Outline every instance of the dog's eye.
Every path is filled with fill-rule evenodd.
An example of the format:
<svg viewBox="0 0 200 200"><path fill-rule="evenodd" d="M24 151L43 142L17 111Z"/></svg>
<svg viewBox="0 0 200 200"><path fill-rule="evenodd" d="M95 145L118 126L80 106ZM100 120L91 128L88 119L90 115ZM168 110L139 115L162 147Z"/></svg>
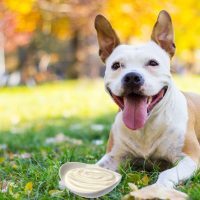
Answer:
<svg viewBox="0 0 200 200"><path fill-rule="evenodd" d="M147 66L158 66L160 64L155 60L149 60L147 64Z"/></svg>
<svg viewBox="0 0 200 200"><path fill-rule="evenodd" d="M114 70L118 70L116 69L120 68L121 64L119 62L115 62L115 64L114 62L111 68Z"/></svg>

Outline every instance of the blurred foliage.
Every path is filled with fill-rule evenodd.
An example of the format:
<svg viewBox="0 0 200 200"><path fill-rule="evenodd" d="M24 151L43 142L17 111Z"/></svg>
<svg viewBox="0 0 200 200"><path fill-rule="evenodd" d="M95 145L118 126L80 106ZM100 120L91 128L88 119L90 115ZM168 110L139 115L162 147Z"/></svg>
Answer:
<svg viewBox="0 0 200 200"><path fill-rule="evenodd" d="M200 36L199 38L200 30L200 0L188 0L184 1L178 0L161 0L163 1L153 0L149 1L143 0L126 0L122 1L118 0L108 0L105 8L105 12L111 21L114 27L119 31L120 37L127 41L135 37L139 38L141 40L146 40L150 39L151 30L157 18L159 11L164 9L168 11L172 17L175 33L175 38L177 49L177 53L184 59L186 54L185 54L184 50L192 50L200 48Z"/></svg>
<svg viewBox="0 0 200 200"><path fill-rule="evenodd" d="M100 1L84 0L85 1L78 0L74 1L70 0L66 1L58 0L59 1L51 0L28 0L24 1L16 0L3 0L0 4L1 16L0 14L1 23L0 27L3 32L5 32L5 37L10 34L7 32L27 33L33 32L38 30L47 34L51 33L56 36L60 39L65 39L73 35L73 32L84 27L89 29L84 30L85 32L89 32L91 28L87 27L88 21L88 17L97 11L100 6ZM12 21L11 27L6 25L8 21Z"/></svg>
<svg viewBox="0 0 200 200"><path fill-rule="evenodd" d="M150 1L142 0L112 0L102 1L80 0L73 1L69 0L65 1L61 0L28 0L24 1L16 0L3 0L1 6L4 11L1 15L2 20L5 16L5 13L9 13L14 16L16 25L15 29L19 32L31 32L40 29L45 32L51 32L62 39L66 38L71 32L71 31L86 25L89 19L87 17L91 15L91 19L99 12L103 12L109 18L123 40L128 41L136 37L143 40L149 39L152 27L156 20L159 11L163 9L168 10L172 17L175 29L177 46L179 55L184 49L194 49L200 47L200 41L199 37L200 31L200 0L188 0L184 1L178 0L165 0L161 1L155 0ZM87 31L86 29L81 31Z"/></svg>
<svg viewBox="0 0 200 200"><path fill-rule="evenodd" d="M11 73L15 70L19 70L21 74L20 84L30 82L31 78L37 83L55 79L54 73L60 78L96 77L103 74L103 70L102 65L98 59L98 51L96 35L93 23L96 15L100 13L104 14L111 22L121 39L122 43L136 43L149 40L153 26L156 21L159 11L165 9L171 14L175 32L175 41L177 48L177 56L172 64L176 72L184 73L183 65L190 71L196 73L200 73L199 65L200 59L200 0L165 0L161 1L155 0L148 1L144 0L126 0L122 1L118 0L30 0L23 1L17 0L1 0L0 5L0 44L6 52L6 72ZM50 76L44 74L44 68L49 70ZM43 73L45 78L38 78L38 73ZM2 39L5 42L2 46ZM20 47L24 48L21 52ZM10 85L4 83L1 85ZM12 58L13 51L15 54Z"/></svg>
<svg viewBox="0 0 200 200"><path fill-rule="evenodd" d="M69 118L77 117L77 116L81 119L90 118L94 118L106 114L108 110L112 111L117 110L116 106L105 92L102 80L89 81L85 80L78 80L80 81L57 82L53 84L47 84L36 87L30 87L2 88L0 96L0 109L2 114L0 116L1 126L0 130L5 128L6 129L13 125L14 126L21 124L25 124L27 125L36 121L41 121L43 125L43 120L46 120L61 117L66 120ZM101 104L105 106L96 106ZM21 100L23 95L23 101Z"/></svg>

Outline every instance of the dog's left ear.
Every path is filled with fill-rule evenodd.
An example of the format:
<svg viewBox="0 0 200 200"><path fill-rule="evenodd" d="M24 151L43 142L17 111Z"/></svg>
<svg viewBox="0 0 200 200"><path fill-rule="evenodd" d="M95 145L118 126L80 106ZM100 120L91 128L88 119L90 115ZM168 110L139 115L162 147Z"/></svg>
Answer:
<svg viewBox="0 0 200 200"><path fill-rule="evenodd" d="M171 58L173 56L175 52L175 47L176 49L174 42L174 34L172 22L171 18L167 11L163 10L159 13L157 20L157 21L154 26L151 37L151 39L155 42L168 53Z"/></svg>
<svg viewBox="0 0 200 200"><path fill-rule="evenodd" d="M102 15L97 15L95 19L95 28L97 32L97 36L99 45L99 55L104 63L106 59L107 59L114 49L114 48L120 44L120 41L117 35L111 25L109 21Z"/></svg>

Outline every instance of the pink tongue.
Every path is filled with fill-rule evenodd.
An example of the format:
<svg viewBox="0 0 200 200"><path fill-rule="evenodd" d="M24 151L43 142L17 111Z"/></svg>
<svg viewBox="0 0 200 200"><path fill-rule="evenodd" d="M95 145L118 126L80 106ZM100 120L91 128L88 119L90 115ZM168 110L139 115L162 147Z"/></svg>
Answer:
<svg viewBox="0 0 200 200"><path fill-rule="evenodd" d="M143 127L146 121L148 115L147 112L147 105L146 101L147 101L146 97L143 97L135 95L134 96L126 97L124 99L124 104L123 117L123 121L128 128L134 130L139 129Z"/></svg>

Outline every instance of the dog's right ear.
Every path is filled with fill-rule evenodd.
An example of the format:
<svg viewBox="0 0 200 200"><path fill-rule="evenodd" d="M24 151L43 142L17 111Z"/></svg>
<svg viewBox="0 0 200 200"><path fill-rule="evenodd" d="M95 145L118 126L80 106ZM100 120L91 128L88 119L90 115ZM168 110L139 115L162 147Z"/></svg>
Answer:
<svg viewBox="0 0 200 200"><path fill-rule="evenodd" d="M120 41L117 35L113 29L111 25L107 19L103 16L101 15L97 15L95 19L95 28L97 32L97 36L99 45L99 54L103 62L105 62L105 61L110 54L111 54L115 47L119 45L120 43Z"/></svg>

